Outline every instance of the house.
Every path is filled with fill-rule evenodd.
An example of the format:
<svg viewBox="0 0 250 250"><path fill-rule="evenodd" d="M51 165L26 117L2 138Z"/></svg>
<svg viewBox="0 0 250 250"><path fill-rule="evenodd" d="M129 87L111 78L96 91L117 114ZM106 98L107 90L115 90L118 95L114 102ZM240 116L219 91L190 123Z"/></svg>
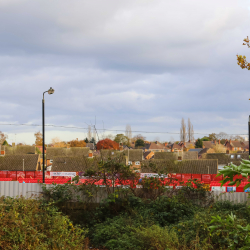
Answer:
<svg viewBox="0 0 250 250"><path fill-rule="evenodd" d="M65 157L88 157L89 155L89 151L90 151L88 147L77 147L65 148L61 148L47 147L47 152L46 156L47 162L48 165L46 166L51 166L53 162L54 158L54 157L58 156Z"/></svg>
<svg viewBox="0 0 250 250"><path fill-rule="evenodd" d="M174 143L172 144L167 145L166 150L166 151L173 152L179 151L180 152L181 150L182 152L184 147L181 145Z"/></svg>
<svg viewBox="0 0 250 250"><path fill-rule="evenodd" d="M154 142L149 143L151 144L146 144L145 147L145 151L161 152L163 152L167 149L166 148L165 144L161 144L160 142L156 141Z"/></svg>
<svg viewBox="0 0 250 250"><path fill-rule="evenodd" d="M133 169L140 170L141 168L141 163L143 160L143 150L141 149L134 149L130 150L125 150L124 153L126 160L126 165L130 165L131 169Z"/></svg>
<svg viewBox="0 0 250 250"><path fill-rule="evenodd" d="M7 155L0 157L0 170L17 171L30 171L43 170L41 169L40 160L40 155L38 154L19 154L17 155Z"/></svg>
<svg viewBox="0 0 250 250"><path fill-rule="evenodd" d="M178 151L176 152L155 152L155 156L154 159L157 160L190 160L198 160L198 152L182 151Z"/></svg>
<svg viewBox="0 0 250 250"><path fill-rule="evenodd" d="M245 144L239 141L232 141L230 138L229 142L227 139L225 143L225 148L226 146L227 150L232 151L244 151L245 145Z"/></svg>

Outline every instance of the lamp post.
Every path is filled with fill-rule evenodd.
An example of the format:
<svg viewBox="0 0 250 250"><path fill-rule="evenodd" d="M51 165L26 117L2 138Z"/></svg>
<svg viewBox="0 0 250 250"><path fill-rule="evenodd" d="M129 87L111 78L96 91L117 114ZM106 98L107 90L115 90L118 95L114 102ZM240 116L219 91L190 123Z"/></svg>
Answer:
<svg viewBox="0 0 250 250"><path fill-rule="evenodd" d="M44 102L45 104L44 95L47 92L48 92L49 96L50 95L54 93L54 90L51 86L49 90L44 92L43 91L42 107L42 121L43 137L43 183L45 183L45 153L44 155L45 149L45 121L44 112L45 114L44 109Z"/></svg>

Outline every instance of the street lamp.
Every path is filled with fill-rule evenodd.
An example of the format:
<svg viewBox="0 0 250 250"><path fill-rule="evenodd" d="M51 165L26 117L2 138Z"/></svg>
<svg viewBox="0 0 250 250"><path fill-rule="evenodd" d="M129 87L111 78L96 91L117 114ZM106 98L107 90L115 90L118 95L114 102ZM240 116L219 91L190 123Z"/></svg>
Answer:
<svg viewBox="0 0 250 250"><path fill-rule="evenodd" d="M48 92L49 96L50 95L54 93L54 90L51 86L49 90L44 92L43 91L42 107L42 121L43 137L43 183L45 183L45 157L44 153L45 149L45 124L44 109L44 102L45 104L44 95L47 92Z"/></svg>

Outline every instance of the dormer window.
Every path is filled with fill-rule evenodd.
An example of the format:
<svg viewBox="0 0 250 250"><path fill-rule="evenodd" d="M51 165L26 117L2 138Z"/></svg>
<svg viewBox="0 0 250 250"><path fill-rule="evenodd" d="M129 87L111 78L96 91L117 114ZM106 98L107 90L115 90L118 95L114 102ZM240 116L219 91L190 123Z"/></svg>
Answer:
<svg viewBox="0 0 250 250"><path fill-rule="evenodd" d="M128 161L128 165L132 165L132 161Z"/></svg>
<svg viewBox="0 0 250 250"><path fill-rule="evenodd" d="M135 164L136 165L140 165L140 161L136 161Z"/></svg>

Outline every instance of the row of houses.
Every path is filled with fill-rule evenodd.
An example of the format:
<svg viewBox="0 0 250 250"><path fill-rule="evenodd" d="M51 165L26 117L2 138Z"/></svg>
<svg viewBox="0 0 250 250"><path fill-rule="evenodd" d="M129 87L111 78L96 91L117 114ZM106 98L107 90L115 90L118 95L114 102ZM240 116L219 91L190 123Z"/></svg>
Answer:
<svg viewBox="0 0 250 250"><path fill-rule="evenodd" d="M222 153L218 154L212 153L208 153L198 154L201 152L195 151L188 151L180 150L172 152L166 151L149 151L141 149L128 149L119 151L113 150L103 150L94 152L87 147L63 148L53 148L48 147L46 151L46 166L48 171L84 171L89 168L98 170L99 162L102 160L116 159L118 161L131 166L131 168L136 169L142 172L148 171L153 172L164 169L165 167L165 171L171 171L185 173L205 173L216 174L219 167L227 165L232 162L237 165L240 164L241 159L249 159L248 153L238 153L230 154ZM34 146L17 146L13 148L6 147L1 149L0 166L0 170L19 171L27 171L42 170L42 166L43 164L41 155L36 153L36 150ZM147 159L149 154L153 154L153 158Z"/></svg>

